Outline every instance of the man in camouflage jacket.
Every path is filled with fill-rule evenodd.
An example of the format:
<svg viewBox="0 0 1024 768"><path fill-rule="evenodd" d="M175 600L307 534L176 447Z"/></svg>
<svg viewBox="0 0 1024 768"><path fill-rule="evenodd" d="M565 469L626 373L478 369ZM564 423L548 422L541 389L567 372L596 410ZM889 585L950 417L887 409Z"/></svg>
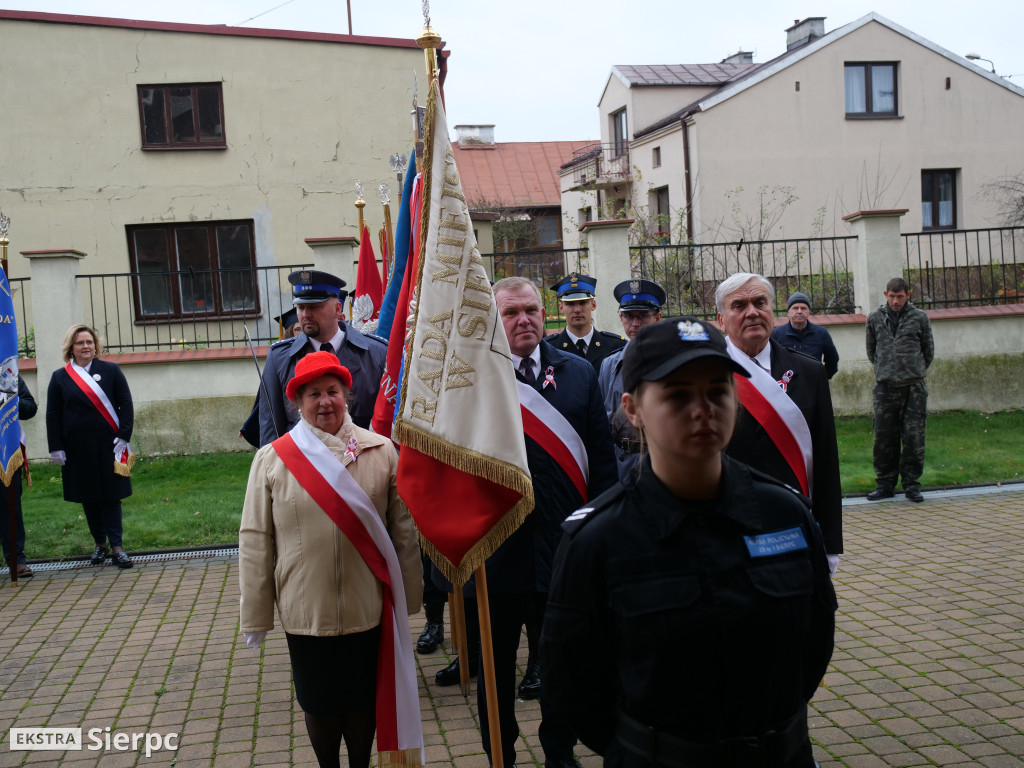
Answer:
<svg viewBox="0 0 1024 768"><path fill-rule="evenodd" d="M920 477L923 470L927 408L926 372L934 357L934 340L927 315L909 302L909 285L901 276L889 281L884 292L887 301L869 314L866 325L866 352L874 367L873 412L874 435L873 460L876 477L876 489L867 495L870 500L893 497L898 474L902 480L902 488L907 499L916 502L924 501L920 489Z"/></svg>

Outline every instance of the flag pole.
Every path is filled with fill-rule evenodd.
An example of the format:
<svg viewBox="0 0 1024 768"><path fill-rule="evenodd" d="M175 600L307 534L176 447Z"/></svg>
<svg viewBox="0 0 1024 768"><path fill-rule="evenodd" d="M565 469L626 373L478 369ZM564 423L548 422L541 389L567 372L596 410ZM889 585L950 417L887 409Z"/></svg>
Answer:
<svg viewBox="0 0 1024 768"><path fill-rule="evenodd" d="M486 576L486 563L483 563L475 570L480 633L480 660L483 672L491 748L491 761L493 768L504 768L495 675L494 660ZM441 42L441 38L430 25L429 8L428 0L424 0L424 18L425 26L421 34L417 39L417 43L424 51L428 76L428 90L438 75L437 50ZM459 649L460 675L468 675L468 653L465 645ZM428 163L425 158L424 170L425 174L432 162Z"/></svg>

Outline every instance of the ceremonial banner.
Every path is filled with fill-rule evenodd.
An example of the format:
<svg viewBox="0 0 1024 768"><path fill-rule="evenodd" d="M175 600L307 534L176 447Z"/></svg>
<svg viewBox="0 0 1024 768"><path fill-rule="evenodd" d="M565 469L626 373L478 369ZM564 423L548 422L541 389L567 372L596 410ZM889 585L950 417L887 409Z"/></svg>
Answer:
<svg viewBox="0 0 1024 768"><path fill-rule="evenodd" d="M375 406L371 426L377 434L390 437L398 399L398 392L404 355L409 305L418 271L417 251L419 239L407 231L405 239L397 238L407 249L405 256L400 259L400 267L396 267L390 283L396 290L393 301L386 297L378 332L382 336L381 328L385 319L383 313L390 308L390 330L385 365ZM417 177L415 181L407 176L406 192L403 198L399 221L400 233L403 226L407 229L419 222L420 202L422 198L422 177ZM410 170L415 173L415 159L410 164Z"/></svg>
<svg viewBox="0 0 1024 768"><path fill-rule="evenodd" d="M813 472L813 451L810 431L802 412L774 378L735 346L732 342L727 340L727 350L732 359L748 371L750 378L734 374L740 402L765 430L797 478L802 492L805 496L811 497Z"/></svg>
<svg viewBox="0 0 1024 768"><path fill-rule="evenodd" d="M431 83L426 112L422 232L413 326L405 357L400 406L392 434L401 445L398 470L398 490L417 523L425 551L452 584L463 585L473 573L522 522L534 506L519 400L508 344L476 242L449 139L436 79Z"/></svg>
<svg viewBox="0 0 1024 768"><path fill-rule="evenodd" d="M370 321L378 315L383 300L383 291L381 279L372 245L369 229L364 226L361 236L353 305L353 314L366 321ZM365 307L360 313L359 307Z"/></svg>
<svg viewBox="0 0 1024 768"><path fill-rule="evenodd" d="M417 171L415 153L411 154L403 185L403 191L395 234L395 245L389 273L386 278L386 290L379 315L378 334L386 338L390 339L392 325L405 270L413 239L411 235L418 230L411 226L413 187L417 177Z"/></svg>
<svg viewBox="0 0 1024 768"><path fill-rule="evenodd" d="M0 475L5 486L9 486L17 469L22 465L24 459L21 447L21 432L18 417L19 398L18 393L18 336L10 288L5 273L0 269Z"/></svg>

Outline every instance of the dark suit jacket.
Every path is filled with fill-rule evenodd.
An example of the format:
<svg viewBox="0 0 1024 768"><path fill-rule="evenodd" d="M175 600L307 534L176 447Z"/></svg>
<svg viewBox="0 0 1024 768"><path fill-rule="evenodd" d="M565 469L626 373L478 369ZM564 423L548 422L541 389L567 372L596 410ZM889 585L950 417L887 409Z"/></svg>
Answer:
<svg viewBox="0 0 1024 768"><path fill-rule="evenodd" d="M109 502L125 498L132 493L130 479L114 472L113 461L114 433L105 419L64 369L60 368L52 373L47 392L46 420L48 452L64 450L67 461L62 470L64 500L74 502ZM129 442L133 433L134 413L131 394L125 377L116 364L95 358L88 371L109 399L118 416L119 429L115 436Z"/></svg>
<svg viewBox="0 0 1024 768"><path fill-rule="evenodd" d="M778 381L789 369L795 373L788 385L787 393L798 406L806 419L812 437L813 467L812 511L821 528L826 549L829 554L843 553L842 526L842 504L835 425L828 380L823 365L809 356L787 349L772 339L772 376ZM765 473L799 490L799 485L796 477L764 429L741 405L736 427L726 452L731 457Z"/></svg>
<svg viewBox="0 0 1024 768"><path fill-rule="evenodd" d="M627 340L616 334L595 329L595 331L585 357L592 365L596 372L600 370L602 360L609 355L625 346ZM574 343L570 338L567 331L564 327L559 334L545 337L545 341L560 351L578 355Z"/></svg>

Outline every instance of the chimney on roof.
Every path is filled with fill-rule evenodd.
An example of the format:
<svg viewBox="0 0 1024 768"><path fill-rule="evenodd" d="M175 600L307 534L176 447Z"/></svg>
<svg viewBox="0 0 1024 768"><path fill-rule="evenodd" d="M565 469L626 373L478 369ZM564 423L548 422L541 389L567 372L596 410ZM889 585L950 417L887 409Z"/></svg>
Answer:
<svg viewBox="0 0 1024 768"><path fill-rule="evenodd" d="M495 145L494 132L494 124L488 125L456 125L455 128L457 136L457 141L460 147L480 147L489 146L493 147Z"/></svg>
<svg viewBox="0 0 1024 768"><path fill-rule="evenodd" d="M825 17L810 17L802 21L796 20L792 26L786 30L787 36L787 51L810 42L825 35L824 26Z"/></svg>
<svg viewBox="0 0 1024 768"><path fill-rule="evenodd" d="M727 57L720 62L722 64L753 64L753 52L739 51L738 52Z"/></svg>

